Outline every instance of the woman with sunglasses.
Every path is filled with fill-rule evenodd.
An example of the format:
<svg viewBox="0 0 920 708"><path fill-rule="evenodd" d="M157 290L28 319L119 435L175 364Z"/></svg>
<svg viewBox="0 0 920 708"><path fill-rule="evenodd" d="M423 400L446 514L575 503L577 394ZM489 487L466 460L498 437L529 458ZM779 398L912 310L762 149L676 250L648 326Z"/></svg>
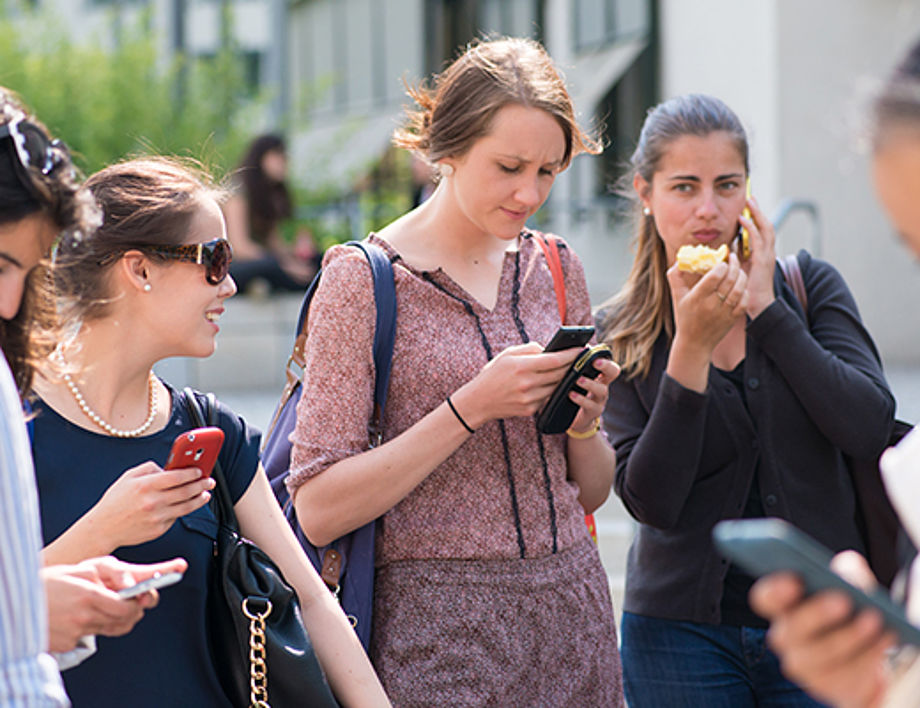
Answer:
<svg viewBox="0 0 920 708"><path fill-rule="evenodd" d="M86 181L103 213L103 222L94 234L63 239L56 252L54 279L72 337L55 349L48 362L61 373L38 377L34 445L47 562L77 562L90 555L111 554L134 562L180 553L190 564L182 582L162 592L157 622L142 623L130 637L99 641L97 656L63 676L75 705L123 705L129 695L132 706L227 705L209 654L206 626L208 579L217 524L207 502L216 483L197 469L162 470L175 435L194 427L182 395L152 373L155 362L171 356L207 356L212 353L225 300L237 291L228 273L231 256L218 201L222 195L201 177L178 163L157 157L112 165ZM307 560L282 515L258 462L259 435L226 407L218 405L219 424L227 435L219 457L242 531L276 561L301 598L304 621L333 690L344 705L387 705L386 697L347 620Z"/></svg>
<svg viewBox="0 0 920 708"><path fill-rule="evenodd" d="M112 558L90 558L77 565L40 566L39 515L34 476L21 400L30 387L36 362L55 339L54 307L43 284L44 258L58 233L92 229L96 211L88 194L80 189L65 147L50 138L45 128L25 111L16 98L0 86L0 706L67 706L57 667L46 650L68 653L58 657L61 666L78 661L92 651L90 642L81 638L99 634L114 636L128 632L157 601L156 590L131 599L120 599L115 591L158 572L183 571L186 565L182 558L146 566L130 565Z"/></svg>

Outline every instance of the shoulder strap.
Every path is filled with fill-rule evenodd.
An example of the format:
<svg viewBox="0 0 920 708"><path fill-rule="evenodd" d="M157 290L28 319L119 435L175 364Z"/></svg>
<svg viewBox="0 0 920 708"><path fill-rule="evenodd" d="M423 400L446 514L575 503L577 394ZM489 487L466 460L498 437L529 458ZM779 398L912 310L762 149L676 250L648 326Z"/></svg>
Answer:
<svg viewBox="0 0 920 708"><path fill-rule="evenodd" d="M396 300L393 268L388 256L382 249L366 241L356 242L350 244L361 249L368 259L372 270L376 308L376 322L373 349L376 375L374 412L369 428L372 445L378 445L383 441L382 418L386 402L396 330Z"/></svg>
<svg viewBox="0 0 920 708"><path fill-rule="evenodd" d="M373 348L376 374L375 381L375 400L373 417L369 427L369 434L374 445L378 444L382 436L382 416L386 401L396 327L396 300L392 265L386 253L379 247L366 241L350 241L346 245L358 247L368 259L372 272L376 309L376 322ZM309 308L322 274L320 270L306 291L298 318L294 344L286 366L286 382L275 415L268 428L266 440L276 423L278 415L301 381L305 364L304 354L307 336L306 326Z"/></svg>
<svg viewBox="0 0 920 708"><path fill-rule="evenodd" d="M534 233L534 238L543 251L552 276L557 300L561 323L566 324L567 305L564 278L558 248L557 238L552 236L548 237L540 233Z"/></svg>
<svg viewBox="0 0 920 708"><path fill-rule="evenodd" d="M214 464L211 476L215 479L216 485L212 495L212 507L219 524L237 532L239 529L231 497L219 459ZM183 388L183 394L188 412L195 427L211 426L218 427L216 398L213 393L208 393L206 399L206 416L202 411L196 393L189 387Z"/></svg>
<svg viewBox="0 0 920 708"><path fill-rule="evenodd" d="M787 283L794 293L807 317L807 291L806 291L799 261L795 254L789 254L776 261Z"/></svg>

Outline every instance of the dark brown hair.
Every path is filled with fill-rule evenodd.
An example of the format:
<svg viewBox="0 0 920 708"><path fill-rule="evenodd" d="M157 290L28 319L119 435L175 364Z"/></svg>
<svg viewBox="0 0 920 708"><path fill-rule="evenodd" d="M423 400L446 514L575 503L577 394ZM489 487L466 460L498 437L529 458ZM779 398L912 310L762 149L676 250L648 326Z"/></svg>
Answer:
<svg viewBox="0 0 920 708"><path fill-rule="evenodd" d="M419 153L432 164L445 157L458 157L466 153L475 141L489 132L494 115L504 106L514 104L541 109L553 116L563 130L566 145L562 167L566 167L574 156L582 152L594 154L601 152L601 145L580 128L576 121L572 102L561 76L543 47L533 40L521 38L505 38L473 43L443 72L434 78L432 89L424 84L408 88L407 92L420 109L407 111L407 125L395 131L393 144Z"/></svg>
<svg viewBox="0 0 920 708"><path fill-rule="evenodd" d="M63 239L57 252L54 274L56 288L66 308L66 321L80 321L100 318L105 315L111 298L107 274L112 266L124 252L164 245L176 245L184 243L192 218L209 197L221 202L225 194L196 163L163 157L147 157L127 161L107 167L90 177L86 183L103 213L103 222L94 233L79 240ZM151 252L150 258L158 258L156 254Z"/></svg>
<svg viewBox="0 0 920 708"><path fill-rule="evenodd" d="M626 376L633 377L646 375L649 370L653 347L662 331L673 337L673 317L670 292L666 277L667 255L653 218L642 214L632 186L636 173L650 184L671 143L678 138L689 135L705 137L715 132L725 132L733 139L744 164L745 173L749 172L749 151L745 131L736 114L721 100L707 95L690 94L670 99L650 109L640 133L638 143L630 160L631 170L622 178L622 191L634 199L637 227L633 242L635 257L630 273L622 289L601 307L599 313L601 340L610 345Z"/></svg>
<svg viewBox="0 0 920 708"><path fill-rule="evenodd" d="M881 148L893 129L904 128L920 131L920 39L910 47L905 55L892 72L881 91L875 99L872 109L873 124L872 129L873 146L876 151Z"/></svg>
<svg viewBox="0 0 920 708"><path fill-rule="evenodd" d="M292 206L290 194L286 184L275 180L264 172L262 162L265 155L273 151L286 154L285 142L280 136L272 134L264 134L253 140L237 170L247 204L249 219L250 235L255 241L264 244L278 223L292 216Z"/></svg>
<svg viewBox="0 0 920 708"><path fill-rule="evenodd" d="M78 176L64 146L56 150L60 163L46 175L33 167L23 168L10 138L0 141L0 224L9 225L35 214L45 215L64 236L79 237L93 229L98 219L98 212L89 193L80 187ZM21 397L30 391L37 363L46 358L58 340L56 310L47 265L43 260L27 277L21 305L13 320L0 320L0 345L9 365ZM44 134L50 143L51 139L46 128L27 112L20 100L8 90L0 86L0 124L5 125L16 119L25 120ZM22 181L26 175L30 181L29 187Z"/></svg>

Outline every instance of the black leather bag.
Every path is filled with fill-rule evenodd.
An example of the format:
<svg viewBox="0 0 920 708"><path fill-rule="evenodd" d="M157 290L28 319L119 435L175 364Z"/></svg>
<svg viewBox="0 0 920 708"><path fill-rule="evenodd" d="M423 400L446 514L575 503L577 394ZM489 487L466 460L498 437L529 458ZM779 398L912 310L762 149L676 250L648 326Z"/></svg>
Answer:
<svg viewBox="0 0 920 708"><path fill-rule="evenodd" d="M239 527L222 470L218 461L212 473L217 483L212 498L212 507L218 520L218 533L209 590L208 619L212 659L223 688L234 706L250 706L284 708L289 706L334 707L338 706L315 655L309 636L303 624L299 603L295 592L270 557L250 541L240 536ZM210 393L207 397L207 416L203 415L195 393L186 387L183 395L195 426L216 425L216 402Z"/></svg>

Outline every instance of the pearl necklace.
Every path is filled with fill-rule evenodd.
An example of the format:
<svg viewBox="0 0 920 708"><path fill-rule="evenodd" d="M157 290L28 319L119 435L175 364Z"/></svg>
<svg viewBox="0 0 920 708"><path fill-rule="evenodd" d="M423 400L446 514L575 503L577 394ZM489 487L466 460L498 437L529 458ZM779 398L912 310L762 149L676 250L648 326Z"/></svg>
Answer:
<svg viewBox="0 0 920 708"><path fill-rule="evenodd" d="M148 430L153 423L157 413L156 377L151 369L148 378L148 416L141 426L131 430L124 430L118 429L102 419L87 403L69 373L64 372L62 376L80 408L87 417L112 436L123 438L129 438L138 437ZM64 357L60 356L61 362Z"/></svg>

